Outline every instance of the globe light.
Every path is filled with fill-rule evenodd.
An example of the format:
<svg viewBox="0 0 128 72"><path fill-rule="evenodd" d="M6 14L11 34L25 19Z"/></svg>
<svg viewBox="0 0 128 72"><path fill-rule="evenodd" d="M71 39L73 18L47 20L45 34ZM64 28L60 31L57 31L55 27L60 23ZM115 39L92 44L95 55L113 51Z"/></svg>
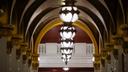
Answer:
<svg viewBox="0 0 128 72"><path fill-rule="evenodd" d="M67 5L66 7L66 5L62 7L60 11L60 19L65 22L76 22L74 21L78 20L78 16L79 12L76 6L69 6Z"/></svg>
<svg viewBox="0 0 128 72"><path fill-rule="evenodd" d="M61 53L66 54L72 54L73 50L73 48L61 48Z"/></svg>
<svg viewBox="0 0 128 72"><path fill-rule="evenodd" d="M61 43L59 44L61 44L61 48L70 48L71 47L72 48L74 44L73 45L73 40L71 39L61 39Z"/></svg>
<svg viewBox="0 0 128 72"><path fill-rule="evenodd" d="M60 32L60 36L64 39L73 39L75 35L76 31L74 27L72 26L64 26L66 25L62 26Z"/></svg>
<svg viewBox="0 0 128 72"><path fill-rule="evenodd" d="M68 67L64 67L63 69L64 71L68 71L70 69Z"/></svg>

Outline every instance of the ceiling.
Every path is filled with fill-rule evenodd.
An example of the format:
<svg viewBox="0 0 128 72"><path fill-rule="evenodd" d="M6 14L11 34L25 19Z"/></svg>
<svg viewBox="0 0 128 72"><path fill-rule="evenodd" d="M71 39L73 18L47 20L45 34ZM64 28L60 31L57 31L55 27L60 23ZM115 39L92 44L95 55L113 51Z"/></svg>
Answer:
<svg viewBox="0 0 128 72"><path fill-rule="evenodd" d="M62 22L59 18L59 12L61 5L61 0L1 0L0 3L0 10L1 14L0 16L3 16L5 12L8 16L8 19L7 17L8 23L6 24L14 25L17 27L16 32L16 34L22 35L23 37L24 42L28 42L31 46L33 51L32 50L33 53L37 53L38 49L38 44L41 42L49 42L48 38L50 37L48 34L54 30L51 28L57 29L57 25L58 26L62 24ZM103 47L104 42L109 42L110 38L110 34L114 35L117 34L117 30L118 30L117 26L121 24L124 24L128 23L127 16L128 6L128 0L75 0L77 1L75 5L77 6L80 11L79 18L79 20L73 24L83 35L84 36L88 39L87 42L89 41L90 42L95 43L95 47L97 45L96 53L99 54L100 47L103 48L102 45ZM43 37L47 39L42 39ZM78 39L75 40L78 41ZM59 42L56 40L55 40L55 41ZM83 33L84 30L84 35ZM49 37L46 36L48 35Z"/></svg>
<svg viewBox="0 0 128 72"><path fill-rule="evenodd" d="M17 34L23 35L24 39L24 41L30 42L30 45L32 41L33 42L32 47L34 47L36 51L34 52L37 52L36 47L37 49L38 44L41 42L43 35L40 35L47 32L48 30L45 32L43 29L50 23L60 23L62 24L61 20L57 21L59 18L59 12L61 5L61 0L2 0L0 4L1 9L2 9L7 13L8 13L9 18L8 19L8 24L13 24L17 26ZM78 22L80 22L84 24L88 28L90 28L86 31L88 32L89 29L92 34L93 35L89 35L91 33L87 33L89 36L90 37L95 37L93 38L96 42L98 48L99 46L99 42L103 43L104 41L108 41L109 43L110 33L114 34L113 35L117 33L116 31L117 29L117 24L124 24L127 22L126 17L126 11L128 7L127 6L127 0L75 0L77 1L75 5L79 8L80 12L79 18ZM81 25L76 25L79 26ZM50 29L50 26L49 27Z"/></svg>

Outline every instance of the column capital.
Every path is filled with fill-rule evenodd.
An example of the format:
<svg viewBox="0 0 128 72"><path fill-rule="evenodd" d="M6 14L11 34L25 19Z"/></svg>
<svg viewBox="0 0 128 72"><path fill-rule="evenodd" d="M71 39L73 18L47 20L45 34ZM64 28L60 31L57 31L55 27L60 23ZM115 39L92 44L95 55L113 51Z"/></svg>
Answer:
<svg viewBox="0 0 128 72"><path fill-rule="evenodd" d="M101 57L102 59L106 59L107 55L107 49L102 49L101 52Z"/></svg>
<svg viewBox="0 0 128 72"><path fill-rule="evenodd" d="M122 45L124 41L123 37L119 35L113 35L112 39L113 37L112 43L114 44L114 48L117 49L122 48Z"/></svg>
<svg viewBox="0 0 128 72"><path fill-rule="evenodd" d="M114 48L114 44L112 43L105 43L105 49L109 52L111 52Z"/></svg>
<svg viewBox="0 0 128 72"><path fill-rule="evenodd" d="M39 54L32 54L32 67L35 71L36 69L37 71L39 64L38 60Z"/></svg>
<svg viewBox="0 0 128 72"><path fill-rule="evenodd" d="M15 32L14 33L15 29L14 31L15 27L14 25L4 24L0 24L0 37L3 36L4 37L8 37L6 38L11 39L12 36Z"/></svg>
<svg viewBox="0 0 128 72"><path fill-rule="evenodd" d="M101 55L102 54L95 54L93 55L95 59L95 62L100 63Z"/></svg>
<svg viewBox="0 0 128 72"><path fill-rule="evenodd" d="M23 36L18 34L14 34L11 39L14 46L16 46L20 47L20 43L21 44L23 40Z"/></svg>
<svg viewBox="0 0 128 72"><path fill-rule="evenodd" d="M100 70L100 63L94 62L94 69L96 70Z"/></svg>
<svg viewBox="0 0 128 72"><path fill-rule="evenodd" d="M120 27L120 34L125 37L128 37L128 24L121 24Z"/></svg>

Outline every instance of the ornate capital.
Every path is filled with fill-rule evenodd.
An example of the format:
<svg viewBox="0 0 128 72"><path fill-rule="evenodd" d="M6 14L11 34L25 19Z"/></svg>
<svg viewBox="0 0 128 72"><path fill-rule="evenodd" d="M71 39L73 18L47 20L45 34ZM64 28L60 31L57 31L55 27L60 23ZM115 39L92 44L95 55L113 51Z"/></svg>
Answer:
<svg viewBox="0 0 128 72"><path fill-rule="evenodd" d="M94 54L95 62L100 63L101 55L99 54Z"/></svg>
<svg viewBox="0 0 128 72"><path fill-rule="evenodd" d="M32 54L32 61L38 61L38 59L39 55L37 54Z"/></svg>
<svg viewBox="0 0 128 72"><path fill-rule="evenodd" d="M105 43L105 49L106 49L108 53L112 52L113 48L114 50L114 45L111 43Z"/></svg>
<svg viewBox="0 0 128 72"><path fill-rule="evenodd" d="M39 62L32 62L32 68L33 70L37 70L39 65Z"/></svg>
<svg viewBox="0 0 128 72"><path fill-rule="evenodd" d="M94 69L96 70L100 70L100 63L94 62Z"/></svg>
<svg viewBox="0 0 128 72"><path fill-rule="evenodd" d="M128 24L122 24L120 27L120 34L125 37L128 37Z"/></svg>
<svg viewBox="0 0 128 72"><path fill-rule="evenodd" d="M14 33L14 28L15 26L14 25L4 24L0 24L0 36L6 37L10 39L11 39L11 37Z"/></svg>
<svg viewBox="0 0 128 72"><path fill-rule="evenodd" d="M38 58L39 55L37 54L33 54L32 57L32 68L35 70L37 70L39 65Z"/></svg>
<svg viewBox="0 0 128 72"><path fill-rule="evenodd" d="M113 42L115 50L116 49L122 48L123 41L124 41L122 36L118 35L114 35L113 38Z"/></svg>
<svg viewBox="0 0 128 72"><path fill-rule="evenodd" d="M20 47L21 42L22 44L23 36L21 35L16 34L12 36L12 39L11 39L14 46Z"/></svg>
<svg viewBox="0 0 128 72"><path fill-rule="evenodd" d="M106 49L102 49L101 55L102 59L106 59L107 55L107 50Z"/></svg>
<svg viewBox="0 0 128 72"><path fill-rule="evenodd" d="M21 51L23 55L26 55L27 50L28 46L28 44L26 43L21 43L20 48L21 46Z"/></svg>
<svg viewBox="0 0 128 72"><path fill-rule="evenodd" d="M27 57L31 57L31 49L29 48L27 48L27 52L26 53Z"/></svg>

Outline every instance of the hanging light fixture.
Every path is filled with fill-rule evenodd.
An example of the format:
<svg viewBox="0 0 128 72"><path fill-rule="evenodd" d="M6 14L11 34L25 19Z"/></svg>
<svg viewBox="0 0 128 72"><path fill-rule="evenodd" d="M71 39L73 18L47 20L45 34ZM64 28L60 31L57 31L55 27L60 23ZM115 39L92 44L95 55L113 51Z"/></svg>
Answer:
<svg viewBox="0 0 128 72"><path fill-rule="evenodd" d="M65 48L63 47L67 48L66 47L70 48L68 47L73 47L73 40L71 39L61 39L61 43L60 43L62 48Z"/></svg>
<svg viewBox="0 0 128 72"><path fill-rule="evenodd" d="M60 32L60 36L64 39L73 39L75 35L76 31L74 27L72 26L63 25L61 28Z"/></svg>
<svg viewBox="0 0 128 72"><path fill-rule="evenodd" d="M60 19L65 22L71 23L76 21L77 19L78 21L78 16L79 12L77 8L74 4L76 1L74 0L65 0L64 3L65 1L65 5L63 5L59 13L60 15Z"/></svg>
<svg viewBox="0 0 128 72"><path fill-rule="evenodd" d="M62 57L61 57L63 61L63 63L64 61L67 66L67 64L71 58L71 54L62 54Z"/></svg>
<svg viewBox="0 0 128 72"><path fill-rule="evenodd" d="M74 47L73 39L76 33L75 27L72 26L72 23L76 21L77 19L78 21L79 16L78 18L79 11L75 5L74 5L76 1L74 0L63 0L63 4L59 13L60 14L60 18L64 23L60 30L61 41L60 45L61 43L60 51L62 55L61 59L62 57L62 60L65 62L66 66L68 62L71 58L73 51L73 45Z"/></svg>

